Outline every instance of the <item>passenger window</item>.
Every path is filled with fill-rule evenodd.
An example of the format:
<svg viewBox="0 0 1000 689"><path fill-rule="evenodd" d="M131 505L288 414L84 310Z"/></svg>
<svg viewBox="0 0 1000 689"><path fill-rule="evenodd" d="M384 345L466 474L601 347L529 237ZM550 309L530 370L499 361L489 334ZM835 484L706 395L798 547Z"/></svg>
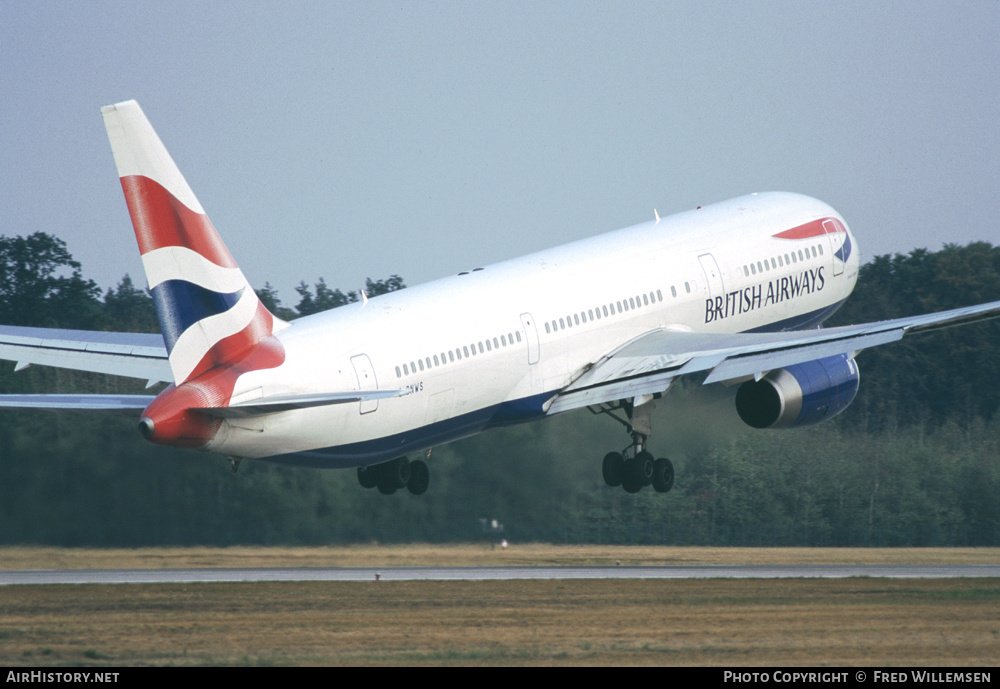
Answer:
<svg viewBox="0 0 1000 689"><path fill-rule="evenodd" d="M481 342L479 342L479 353L484 353L483 343Z"/></svg>
<svg viewBox="0 0 1000 689"><path fill-rule="evenodd" d="M649 304L648 296L644 293L642 296L644 306L648 306Z"/></svg>
<svg viewBox="0 0 1000 689"><path fill-rule="evenodd" d="M455 360L454 352L450 349L448 353L449 359L449 361L453 363Z"/></svg>
<svg viewBox="0 0 1000 689"><path fill-rule="evenodd" d="M516 331L515 333L517 341L520 342L521 342L522 337L521 339L520 331Z"/></svg>
<svg viewBox="0 0 1000 689"><path fill-rule="evenodd" d="M467 346L463 346L462 350L463 349L465 357L467 358L471 355Z"/></svg>
<svg viewBox="0 0 1000 689"><path fill-rule="evenodd" d="M424 370L424 365L423 360L418 360L417 362L419 366L419 370L422 371Z"/></svg>
<svg viewBox="0 0 1000 689"><path fill-rule="evenodd" d="M545 330L546 334L549 334L550 332L550 326L548 322L546 322L545 325Z"/></svg>
<svg viewBox="0 0 1000 689"><path fill-rule="evenodd" d="M486 350L488 351L492 351L492 347L489 339L487 339L486 342Z"/></svg>
<svg viewBox="0 0 1000 689"><path fill-rule="evenodd" d="M670 289L671 289L671 293L673 298L677 298L677 294L675 286L672 285Z"/></svg>

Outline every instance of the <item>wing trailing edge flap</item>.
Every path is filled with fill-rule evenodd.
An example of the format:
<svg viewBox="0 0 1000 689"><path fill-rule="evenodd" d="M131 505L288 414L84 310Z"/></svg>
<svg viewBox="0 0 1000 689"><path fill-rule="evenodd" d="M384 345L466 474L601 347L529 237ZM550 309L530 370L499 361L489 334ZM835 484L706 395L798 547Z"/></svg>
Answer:
<svg viewBox="0 0 1000 689"><path fill-rule="evenodd" d="M412 391L406 389L392 389L388 390L359 391L307 394L290 394L253 397L253 393L242 395L238 401L232 402L227 407L204 407L199 409L202 413L221 418L237 418L330 405L383 399L406 395Z"/></svg>
<svg viewBox="0 0 1000 689"><path fill-rule="evenodd" d="M155 334L68 330L11 326L0 326L0 358L16 362L17 371L31 364L41 365L142 379L150 383L173 381L162 336Z"/></svg>
<svg viewBox="0 0 1000 689"><path fill-rule="evenodd" d="M666 391L675 378L683 375L709 372L703 383L729 382L766 375L769 371L840 354L853 354L867 348L897 341L910 332L922 332L1000 317L1000 301L936 313L872 323L823 329L769 333L701 333L664 329L649 332L632 340L594 364L552 399L547 410L549 414Z"/></svg>

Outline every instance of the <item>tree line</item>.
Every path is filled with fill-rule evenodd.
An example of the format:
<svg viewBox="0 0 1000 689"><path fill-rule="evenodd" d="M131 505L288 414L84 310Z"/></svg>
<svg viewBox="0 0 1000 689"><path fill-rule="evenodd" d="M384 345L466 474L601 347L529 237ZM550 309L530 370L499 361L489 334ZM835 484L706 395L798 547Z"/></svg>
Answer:
<svg viewBox="0 0 1000 689"><path fill-rule="evenodd" d="M510 541L751 545L887 546L918 545L1000 545L1000 452L1000 375L1000 323L989 322L910 337L860 354L861 388L855 403L830 423L805 429L760 432L743 426L733 410L732 390L685 380L657 403L650 446L658 456L671 456L678 471L673 492L629 494L603 486L599 463L604 453L628 443L619 426L582 410L537 423L494 431L432 450L430 491L418 498L402 492L389 497L359 488L354 472L296 469L245 461L236 475L216 456L152 446L140 438L133 419L111 416L18 411L0 412L0 543L110 546L188 544L316 544L379 541L466 541L485 538L480 519L498 519ZM113 290L101 291L57 237L38 233L25 237L0 237L0 324L156 332L157 326L150 296L126 275ZM884 319L1000 299L1000 247L977 243L877 257L861 268L857 290L829 325ZM0 392L141 391L136 381L33 366L15 374L12 363L0 363ZM295 307L285 307L269 284L257 292L274 313L287 319L357 301L359 293L330 288L322 278L311 287L301 282ZM406 286L396 275L366 283L369 297Z"/></svg>

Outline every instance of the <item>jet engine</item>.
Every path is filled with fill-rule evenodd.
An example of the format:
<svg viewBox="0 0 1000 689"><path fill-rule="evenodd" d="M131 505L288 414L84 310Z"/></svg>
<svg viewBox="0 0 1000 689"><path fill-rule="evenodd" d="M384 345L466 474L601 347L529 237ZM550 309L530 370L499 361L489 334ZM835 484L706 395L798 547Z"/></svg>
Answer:
<svg viewBox="0 0 1000 689"><path fill-rule="evenodd" d="M842 411L854 400L859 386L859 370L852 356L844 354L803 363L772 371L758 381L749 381L741 385L736 396L736 405L739 416L747 424L755 428L789 428L809 425L828 420Z"/></svg>

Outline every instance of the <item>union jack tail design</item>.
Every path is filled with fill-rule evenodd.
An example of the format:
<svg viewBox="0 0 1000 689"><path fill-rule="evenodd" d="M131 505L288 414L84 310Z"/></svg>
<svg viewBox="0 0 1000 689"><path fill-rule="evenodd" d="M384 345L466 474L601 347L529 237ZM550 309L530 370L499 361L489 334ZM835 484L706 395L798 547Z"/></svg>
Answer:
<svg viewBox="0 0 1000 689"><path fill-rule="evenodd" d="M253 347L286 325L267 311L257 297L136 101L132 100L102 108L102 112L166 347L174 379L178 386L221 365L244 359Z"/></svg>

